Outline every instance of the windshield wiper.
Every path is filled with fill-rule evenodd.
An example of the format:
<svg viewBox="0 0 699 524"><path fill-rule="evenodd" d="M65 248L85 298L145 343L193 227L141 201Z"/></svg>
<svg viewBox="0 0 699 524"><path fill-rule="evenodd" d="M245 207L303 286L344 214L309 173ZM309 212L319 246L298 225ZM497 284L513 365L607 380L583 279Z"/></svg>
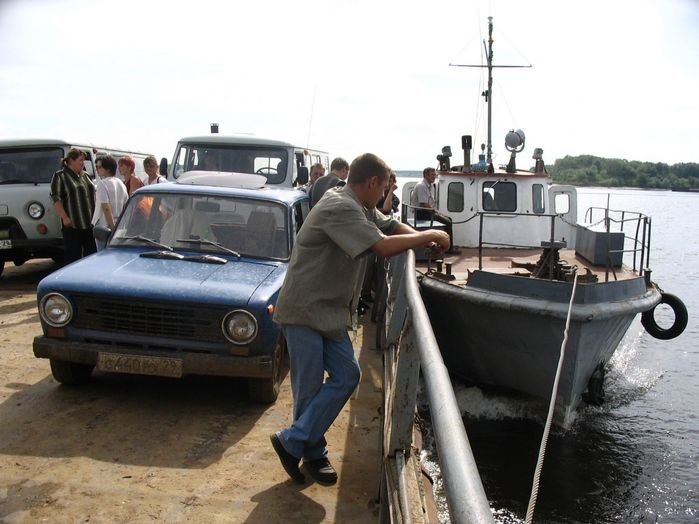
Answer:
<svg viewBox="0 0 699 524"><path fill-rule="evenodd" d="M222 250L228 253L237 257L237 258L241 258L241 254L224 246L220 243L206 239L176 239L176 242L186 243L201 244L211 245L217 247Z"/></svg>
<svg viewBox="0 0 699 524"><path fill-rule="evenodd" d="M221 257L213 255L205 254L190 256L185 256L181 259L188 261L216 264L225 264L229 261Z"/></svg>
<svg viewBox="0 0 699 524"><path fill-rule="evenodd" d="M5 184L9 184L28 183L34 183L36 182L30 180L30 181L18 179L3 179L5 180L0 180L0 185Z"/></svg>
<svg viewBox="0 0 699 524"><path fill-rule="evenodd" d="M165 244L163 244L152 239L141 235L134 236L129 236L119 237L114 240L136 240L147 243L151 245L165 249L171 252L173 248Z"/></svg>
<svg viewBox="0 0 699 524"><path fill-rule="evenodd" d="M157 251L145 252L140 255L140 257L149 258L174 259L183 260L185 256L170 250L161 250Z"/></svg>

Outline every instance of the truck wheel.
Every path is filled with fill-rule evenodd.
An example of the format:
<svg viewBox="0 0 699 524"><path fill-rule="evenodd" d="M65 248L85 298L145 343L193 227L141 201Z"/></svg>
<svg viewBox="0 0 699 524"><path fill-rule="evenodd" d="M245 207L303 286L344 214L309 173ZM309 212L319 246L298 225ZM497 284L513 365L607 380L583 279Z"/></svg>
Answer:
<svg viewBox="0 0 699 524"><path fill-rule="evenodd" d="M277 399L284 374L284 358L286 351L284 337L280 335L279 341L276 345L272 363L273 367L272 373L272 377L264 379L248 379L248 396L254 402L266 404L274 403Z"/></svg>
<svg viewBox="0 0 699 524"><path fill-rule="evenodd" d="M66 385L79 385L87 383L94 368L94 365L76 363L50 358L50 364L53 377L59 382Z"/></svg>

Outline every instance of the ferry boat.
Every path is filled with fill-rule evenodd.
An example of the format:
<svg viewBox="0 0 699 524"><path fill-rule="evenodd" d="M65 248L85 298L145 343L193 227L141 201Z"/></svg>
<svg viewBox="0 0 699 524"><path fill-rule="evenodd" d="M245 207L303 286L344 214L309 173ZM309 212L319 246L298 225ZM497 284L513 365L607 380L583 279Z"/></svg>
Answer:
<svg viewBox="0 0 699 524"><path fill-rule="evenodd" d="M416 254L423 261L419 276L421 292L448 371L466 383L484 388L517 393L549 402L554 391L554 381L558 373L553 423L566 429L571 426L576 408L583 399L599 404L603 398L604 368L637 314L641 314L644 327L653 336L663 339L678 337L687 325L687 311L680 299L665 292L651 280L649 257L651 238L651 219L642 213L602 208L587 209L584 223L578 223L577 193L574 186L554 184L545 166L542 149L534 149L535 167L525 170L517 168L517 154L525 149L525 132L512 129L504 141L511 158L506 166L493 166L490 135L492 88L492 21L490 17L487 56L488 91L484 92L488 106L488 145L482 144L478 162L471 164L471 136L463 136L464 165L451 165L451 148L447 145L437 157L439 164L434 211L452 219L453 244L460 247L460 254L433 260L428 252ZM403 186L403 220L418 229L442 226L435 220L417 220L414 206L408 205L415 183L411 182ZM657 305L666 303L674 311L673 325L655 319Z"/></svg>

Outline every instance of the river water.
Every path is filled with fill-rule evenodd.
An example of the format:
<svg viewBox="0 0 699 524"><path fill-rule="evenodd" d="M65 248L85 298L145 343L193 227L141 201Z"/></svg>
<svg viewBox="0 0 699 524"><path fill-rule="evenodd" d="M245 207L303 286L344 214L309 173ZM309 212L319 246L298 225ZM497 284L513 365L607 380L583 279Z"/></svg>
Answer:
<svg viewBox="0 0 699 524"><path fill-rule="evenodd" d="M643 330L639 317L635 320L611 361L605 380L605 403L600 407L584 406L579 410L573 428L566 433L556 429L550 434L533 521L539 523L699 523L699 459L699 325L694 314L699 306L699 194L625 189L578 188L578 209L580 222L589 206L605 206L609 197L610 208L639 211L653 217L650 264L653 278L664 291L680 296L689 310L689 323L684 333L672 341L655 340ZM478 389L453 382L467 432L485 489L498 523L524 523L543 428L544 420L528 411L526 404L509 398L486 396ZM435 479L439 496L439 472L434 463L434 450L424 454ZM441 497L441 522L450 522Z"/></svg>

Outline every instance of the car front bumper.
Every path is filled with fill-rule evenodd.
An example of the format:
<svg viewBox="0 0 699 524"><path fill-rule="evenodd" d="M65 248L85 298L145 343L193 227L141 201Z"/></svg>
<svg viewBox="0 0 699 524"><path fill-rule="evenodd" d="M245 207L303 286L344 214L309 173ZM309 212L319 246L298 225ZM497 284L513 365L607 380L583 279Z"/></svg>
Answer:
<svg viewBox="0 0 699 524"><path fill-rule="evenodd" d="M270 378L273 374L273 358L269 356L246 357L163 350L159 351L140 350L133 347L121 347L109 344L92 343L73 341L42 336L36 336L33 343L34 355L39 358L51 358L81 364L95 365L100 370L116 372L178 377L186 375L207 375L256 378Z"/></svg>

